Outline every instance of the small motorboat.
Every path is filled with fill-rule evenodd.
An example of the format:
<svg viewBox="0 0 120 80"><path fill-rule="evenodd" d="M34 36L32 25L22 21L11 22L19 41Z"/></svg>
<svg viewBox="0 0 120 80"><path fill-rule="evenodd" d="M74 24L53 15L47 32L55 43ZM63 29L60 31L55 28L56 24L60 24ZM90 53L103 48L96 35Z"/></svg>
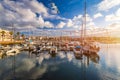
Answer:
<svg viewBox="0 0 120 80"><path fill-rule="evenodd" d="M6 54L8 56L13 56L21 52L17 49L15 48L11 48L13 49L7 51Z"/></svg>
<svg viewBox="0 0 120 80"><path fill-rule="evenodd" d="M57 53L57 47L53 46L52 48L51 46L50 52L48 52L52 54L53 52L53 54L56 53Z"/></svg>

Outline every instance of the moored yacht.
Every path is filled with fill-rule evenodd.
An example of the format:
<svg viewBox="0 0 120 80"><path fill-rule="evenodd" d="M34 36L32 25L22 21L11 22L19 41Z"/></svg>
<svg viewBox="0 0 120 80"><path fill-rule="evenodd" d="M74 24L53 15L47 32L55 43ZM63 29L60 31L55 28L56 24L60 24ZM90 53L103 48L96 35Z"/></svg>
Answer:
<svg viewBox="0 0 120 80"><path fill-rule="evenodd" d="M82 47L80 46L76 46L73 51L75 52L73 53L77 53L81 54L82 51Z"/></svg>
<svg viewBox="0 0 120 80"><path fill-rule="evenodd" d="M91 53L97 53L99 50L100 49L99 46L98 46L92 42L93 43L88 43L84 45L83 49L84 53L90 54Z"/></svg>
<svg viewBox="0 0 120 80"><path fill-rule="evenodd" d="M67 49L71 51L73 51L74 47L74 44L72 43L68 43L67 45Z"/></svg>
<svg viewBox="0 0 120 80"><path fill-rule="evenodd" d="M76 46L73 51L74 51L74 54L76 58L82 58L82 54L83 56L82 51L82 47L80 46Z"/></svg>

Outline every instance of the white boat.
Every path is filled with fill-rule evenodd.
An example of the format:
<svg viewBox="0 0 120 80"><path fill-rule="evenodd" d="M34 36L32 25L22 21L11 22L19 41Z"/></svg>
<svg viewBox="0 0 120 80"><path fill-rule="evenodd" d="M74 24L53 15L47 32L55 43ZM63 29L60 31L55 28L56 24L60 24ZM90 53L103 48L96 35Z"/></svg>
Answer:
<svg viewBox="0 0 120 80"><path fill-rule="evenodd" d="M21 50L23 48L21 46L15 45L15 48Z"/></svg>
<svg viewBox="0 0 120 80"><path fill-rule="evenodd" d="M95 44L94 43L91 43L87 44L83 47L84 53L89 53L87 54L92 53L97 53L98 52L100 48Z"/></svg>
<svg viewBox="0 0 120 80"><path fill-rule="evenodd" d="M84 53L88 53L89 55L90 47L89 45L85 45L84 47L83 45L83 51Z"/></svg>
<svg viewBox="0 0 120 80"><path fill-rule="evenodd" d="M53 46L46 46L46 50L50 50L52 47Z"/></svg>
<svg viewBox="0 0 120 80"><path fill-rule="evenodd" d="M74 44L73 43L69 43L68 45L67 43L67 49L71 51L73 51L74 47Z"/></svg>
<svg viewBox="0 0 120 80"><path fill-rule="evenodd" d="M89 52L93 53L97 53L98 52L100 48L94 45L91 45L90 48Z"/></svg>
<svg viewBox="0 0 120 80"><path fill-rule="evenodd" d="M73 51L75 52L73 53L82 54L82 47L80 46L76 46Z"/></svg>
<svg viewBox="0 0 120 80"><path fill-rule="evenodd" d="M12 49L6 52L6 55L9 56L13 56L21 52L17 49L15 48Z"/></svg>
<svg viewBox="0 0 120 80"><path fill-rule="evenodd" d="M10 50L11 48L8 44L7 46L2 49L6 50Z"/></svg>
<svg viewBox="0 0 120 80"><path fill-rule="evenodd" d="M57 47L53 46L52 48L51 46L50 53L57 53Z"/></svg>
<svg viewBox="0 0 120 80"><path fill-rule="evenodd" d="M42 46L41 49L43 51L47 50L46 49L46 46Z"/></svg>
<svg viewBox="0 0 120 80"><path fill-rule="evenodd" d="M68 49L67 50L67 45L66 44L62 44L59 48L59 50L63 51L67 51Z"/></svg>
<svg viewBox="0 0 120 80"><path fill-rule="evenodd" d="M82 55L83 55L82 51L82 47L80 46L76 46L73 51L74 51L75 58L78 59L82 59Z"/></svg>
<svg viewBox="0 0 120 80"><path fill-rule="evenodd" d="M41 46L34 46L33 50L32 51L31 50L32 54L34 54L38 55L42 50Z"/></svg>

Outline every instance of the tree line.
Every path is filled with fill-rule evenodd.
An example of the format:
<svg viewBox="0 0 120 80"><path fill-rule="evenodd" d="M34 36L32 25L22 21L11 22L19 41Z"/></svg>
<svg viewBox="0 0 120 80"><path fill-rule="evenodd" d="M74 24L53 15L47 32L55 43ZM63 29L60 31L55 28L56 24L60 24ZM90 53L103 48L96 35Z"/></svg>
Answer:
<svg viewBox="0 0 120 80"><path fill-rule="evenodd" d="M7 32L3 30L1 31L0 32L1 37L3 42L5 38L5 36L9 36L5 34L9 34L10 35L10 39L12 42L13 38L15 40L21 40L20 37L21 37L23 41L25 39L25 35L24 34L20 34L20 32L14 33L13 31L9 31L9 33L5 33Z"/></svg>

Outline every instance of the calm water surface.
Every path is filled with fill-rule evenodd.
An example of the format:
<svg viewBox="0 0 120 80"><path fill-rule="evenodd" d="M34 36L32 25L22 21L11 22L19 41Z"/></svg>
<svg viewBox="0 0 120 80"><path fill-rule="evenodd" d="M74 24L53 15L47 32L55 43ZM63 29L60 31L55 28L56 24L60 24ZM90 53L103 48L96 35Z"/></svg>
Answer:
<svg viewBox="0 0 120 80"><path fill-rule="evenodd" d="M61 51L56 55L51 55L46 52L39 54L37 57L33 54L30 56L28 52L21 52L21 54L16 55L15 58L16 61L14 63L14 57L9 57L4 59L0 59L0 80L6 80L10 79L19 80L27 80L31 79L36 80L120 80L120 44L113 44L105 45L107 44L102 44L100 45L101 49L100 52L97 54L96 54L89 56L83 56L83 59L76 59L73 53L74 52L68 52L66 53Z"/></svg>

